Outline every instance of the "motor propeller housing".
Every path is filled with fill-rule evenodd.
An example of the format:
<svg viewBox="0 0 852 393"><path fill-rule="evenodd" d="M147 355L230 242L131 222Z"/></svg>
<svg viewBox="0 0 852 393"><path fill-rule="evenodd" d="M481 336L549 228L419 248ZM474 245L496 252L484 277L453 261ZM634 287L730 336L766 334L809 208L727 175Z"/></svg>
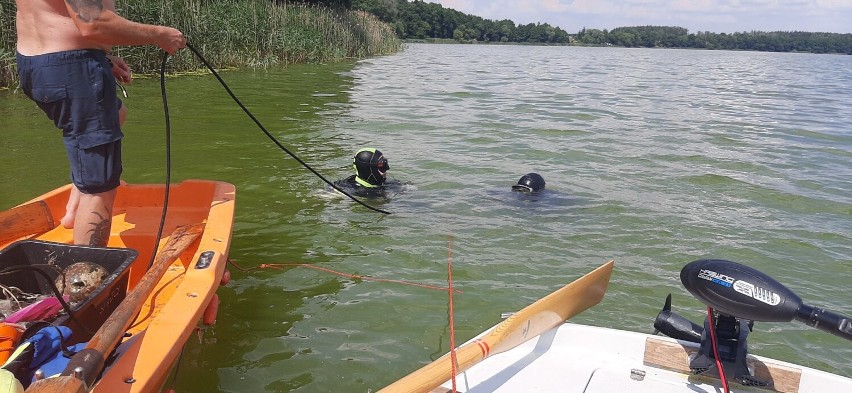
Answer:
<svg viewBox="0 0 852 393"><path fill-rule="evenodd" d="M682 340L700 343L704 329L685 318L671 311L671 294L669 294L666 299L664 306L656 318L653 325L655 329L653 334L662 333L669 337Z"/></svg>

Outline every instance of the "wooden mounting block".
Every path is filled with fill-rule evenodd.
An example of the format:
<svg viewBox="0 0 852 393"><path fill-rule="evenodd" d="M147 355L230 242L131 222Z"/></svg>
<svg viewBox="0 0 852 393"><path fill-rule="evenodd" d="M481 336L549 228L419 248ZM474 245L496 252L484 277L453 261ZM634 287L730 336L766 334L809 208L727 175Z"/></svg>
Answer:
<svg viewBox="0 0 852 393"><path fill-rule="evenodd" d="M689 365L690 356L698 352L696 347L687 347L677 343L650 337L646 339L644 358L644 364L649 366L656 367L686 374L692 374ZM754 370L754 377L760 380L768 381L769 385L760 389L784 393L798 393L801 377L801 370L785 365L759 360L749 354L746 359L747 365L750 370ZM698 378L713 378L718 380L717 375L710 375L694 376Z"/></svg>

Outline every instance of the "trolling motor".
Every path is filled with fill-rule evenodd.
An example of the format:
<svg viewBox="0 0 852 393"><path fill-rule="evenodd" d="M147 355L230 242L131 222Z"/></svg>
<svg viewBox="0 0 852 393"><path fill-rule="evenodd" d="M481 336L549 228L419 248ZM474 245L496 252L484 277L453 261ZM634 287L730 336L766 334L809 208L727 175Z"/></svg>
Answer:
<svg viewBox="0 0 852 393"><path fill-rule="evenodd" d="M711 327L711 317L705 318L703 327L697 325L671 311L671 294L667 297L664 307L655 320L655 334L659 332L676 339L700 344L699 352L690 360L690 368L694 374L701 374L717 369L713 353L711 333L715 333L717 350L725 373L744 385L757 386L766 386L769 382L756 379L748 369L746 363L747 348L746 340L753 327L754 321L789 322L794 319L829 333L852 340L852 319L829 311L804 304L799 296L772 278L752 268L726 260L705 259L693 261L682 268L680 275L683 286L694 296L714 310Z"/></svg>

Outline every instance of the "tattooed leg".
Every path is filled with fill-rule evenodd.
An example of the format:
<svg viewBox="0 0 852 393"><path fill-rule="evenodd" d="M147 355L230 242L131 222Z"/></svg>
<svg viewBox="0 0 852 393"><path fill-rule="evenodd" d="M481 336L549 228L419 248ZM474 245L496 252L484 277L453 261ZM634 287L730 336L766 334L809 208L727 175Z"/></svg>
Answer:
<svg viewBox="0 0 852 393"><path fill-rule="evenodd" d="M93 216L97 216L99 219L88 223L89 227L87 234L89 237L88 245L93 246L106 246L109 238L111 223L111 216L103 216L96 212L92 212Z"/></svg>
<svg viewBox="0 0 852 393"><path fill-rule="evenodd" d="M96 246L106 246L110 235L112 212L113 204L117 190L112 190L103 193L95 194L81 194L74 226L74 244Z"/></svg>

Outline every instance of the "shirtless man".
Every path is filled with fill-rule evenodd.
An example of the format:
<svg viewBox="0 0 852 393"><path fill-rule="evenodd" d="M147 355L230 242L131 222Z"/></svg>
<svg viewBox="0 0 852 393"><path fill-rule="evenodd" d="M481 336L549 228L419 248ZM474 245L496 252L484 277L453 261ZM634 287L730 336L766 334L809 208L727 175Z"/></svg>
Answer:
<svg viewBox="0 0 852 393"><path fill-rule="evenodd" d="M17 62L21 88L61 130L71 169L72 190L61 225L73 229L74 244L106 246L110 231L113 204L122 169L121 158L121 126L126 116L126 109L116 95L116 82L131 83L130 69L121 58L109 55L112 45L157 45L171 55L187 45L181 31L170 27L142 24L127 20L116 13L114 0L16 0Z"/></svg>

